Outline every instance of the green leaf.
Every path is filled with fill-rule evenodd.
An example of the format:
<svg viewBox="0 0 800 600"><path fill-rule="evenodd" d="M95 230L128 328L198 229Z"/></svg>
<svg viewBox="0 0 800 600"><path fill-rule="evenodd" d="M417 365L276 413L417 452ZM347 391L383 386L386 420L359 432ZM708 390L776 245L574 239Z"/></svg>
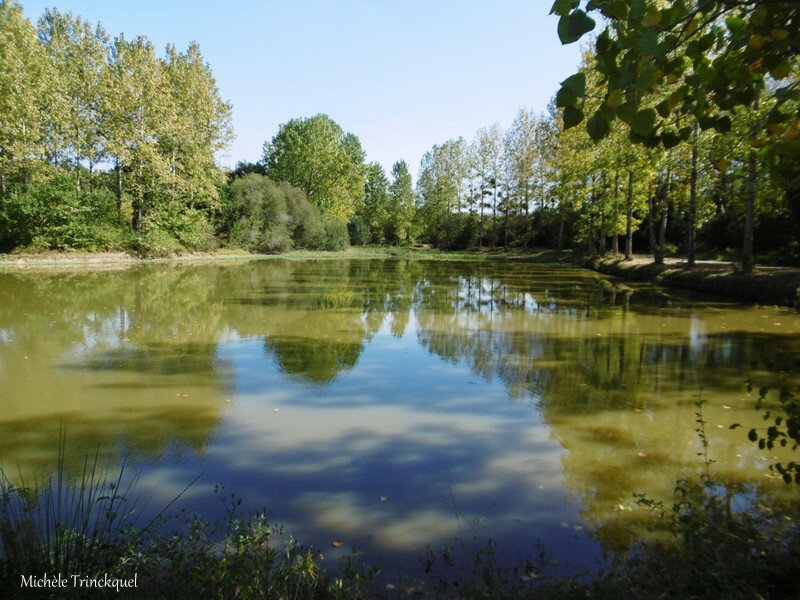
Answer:
<svg viewBox="0 0 800 600"><path fill-rule="evenodd" d="M566 130L576 126L584 120L584 114L581 110L576 108L572 106L569 106L564 109L563 119L564 121L564 129Z"/></svg>
<svg viewBox="0 0 800 600"><path fill-rule="evenodd" d="M616 113L619 118L626 123L630 125L632 122L638 110L638 104L631 100L629 100L617 108Z"/></svg>
<svg viewBox="0 0 800 600"><path fill-rule="evenodd" d="M704 115L697 118L699 126L702 130L706 130L711 128L715 126L716 120L709 116Z"/></svg>
<svg viewBox="0 0 800 600"><path fill-rule="evenodd" d="M726 133L730 132L732 124L729 116L723 116L717 119L716 119L713 126L716 131L720 133Z"/></svg>
<svg viewBox="0 0 800 600"><path fill-rule="evenodd" d="M657 113L663 118L667 118L671 112L669 102L666 100L661 101L656 107Z"/></svg>
<svg viewBox="0 0 800 600"><path fill-rule="evenodd" d="M589 119L586 125L587 131L592 140L597 141L601 140L607 135L609 128L609 124L607 118L602 112L598 111Z"/></svg>
<svg viewBox="0 0 800 600"><path fill-rule="evenodd" d="M606 107L607 106L613 109L621 106L624 102L624 95L621 89L613 89L608 95L604 103Z"/></svg>
<svg viewBox="0 0 800 600"><path fill-rule="evenodd" d="M582 10L578 9L568 15L561 16L558 26L558 32L559 38L562 44L567 44L575 42L585 34L593 30L596 22L591 18Z"/></svg>
<svg viewBox="0 0 800 600"><path fill-rule="evenodd" d="M669 149L674 147L678 145L682 141L679 135L673 132L666 132L662 134L661 139L663 145L665 149Z"/></svg>
<svg viewBox="0 0 800 600"><path fill-rule="evenodd" d="M585 73L578 73L569 77L561 82L561 87L565 88L571 92L577 97L582 97L585 95L586 85L586 77Z"/></svg>
<svg viewBox="0 0 800 600"><path fill-rule="evenodd" d="M579 5L579 0L555 0L555 1L551 9L550 14L557 14L560 16L564 16L568 14L571 10Z"/></svg>
<svg viewBox="0 0 800 600"><path fill-rule="evenodd" d="M742 30L746 24L746 22L743 18L735 16L730 16L725 19L726 26L732 33L736 33Z"/></svg>
<svg viewBox="0 0 800 600"><path fill-rule="evenodd" d="M577 101L575 94L567 88L563 87L559 89L556 95L556 106L560 108L570 106L574 106Z"/></svg>
<svg viewBox="0 0 800 600"><path fill-rule="evenodd" d="M656 117L656 110L649 108L637 112L630 124L634 131L639 134L645 136L649 136L653 134Z"/></svg>

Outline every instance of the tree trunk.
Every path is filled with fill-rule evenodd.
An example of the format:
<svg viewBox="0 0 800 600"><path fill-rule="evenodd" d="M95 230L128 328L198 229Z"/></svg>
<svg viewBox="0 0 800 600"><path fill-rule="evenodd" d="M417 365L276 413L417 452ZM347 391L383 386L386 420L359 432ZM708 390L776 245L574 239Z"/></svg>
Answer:
<svg viewBox="0 0 800 600"><path fill-rule="evenodd" d="M745 272L752 272L754 265L753 238L754 220L754 207L756 195L756 185L757 167L755 150L751 147L749 152L748 163L748 188L746 208L745 212L744 231L742 258L742 270ZM753 105L753 111L756 112L759 106L759 101L757 96Z"/></svg>
<svg viewBox="0 0 800 600"><path fill-rule="evenodd" d="M742 268L744 272L752 272L754 264L753 248L754 208L756 193L756 157L755 150L751 149L749 153L748 170L748 188L744 227L744 235L742 257Z"/></svg>
<svg viewBox="0 0 800 600"><path fill-rule="evenodd" d="M565 221L564 217L563 212L560 212L559 226L558 230L557 243L557 252L561 252L563 248L563 243L564 221Z"/></svg>
<svg viewBox="0 0 800 600"><path fill-rule="evenodd" d="M122 215L122 204L123 190L122 167L118 158L115 163L116 184L115 188L116 196L116 202L118 215L121 217Z"/></svg>
<svg viewBox="0 0 800 600"><path fill-rule="evenodd" d="M632 227L633 209L633 179L634 181L633 171L629 171L627 201L626 237L625 254L625 258L628 260L632 259L633 251L633 231Z"/></svg>
<svg viewBox="0 0 800 600"><path fill-rule="evenodd" d="M619 172L615 171L615 184L614 207L614 216L612 240L612 253L619 254L619 244L617 227L619 216Z"/></svg>
<svg viewBox="0 0 800 600"><path fill-rule="evenodd" d="M509 245L509 194L507 191L505 196L504 211L504 250L508 251Z"/></svg>
<svg viewBox="0 0 800 600"><path fill-rule="evenodd" d="M496 178L492 180L493 185L493 189L492 218L492 248L495 248L497 244L497 182Z"/></svg>
<svg viewBox="0 0 800 600"><path fill-rule="evenodd" d="M694 131L692 149L690 185L690 198L687 225L687 265L691 267L695 265L696 222L697 202L697 181L698 173L697 169L698 153L697 143L698 128L695 124Z"/></svg>
<svg viewBox="0 0 800 600"><path fill-rule="evenodd" d="M650 250L655 260L656 252L655 222L655 198L652 192L652 186L649 186L648 195L648 231Z"/></svg>
<svg viewBox="0 0 800 600"><path fill-rule="evenodd" d="M606 231L605 208L607 193L606 178L606 174L603 170L601 177L602 184L600 198L600 212L599 245L599 251L601 255L605 255L606 251Z"/></svg>
<svg viewBox="0 0 800 600"><path fill-rule="evenodd" d="M594 215L595 195L595 179L592 175L591 180L589 210L588 210L590 219L589 224L589 229L587 239L587 250L588 254L592 255L595 253L594 246L594 237L595 233L594 228L595 213Z"/></svg>
<svg viewBox="0 0 800 600"><path fill-rule="evenodd" d="M143 166L140 160L137 177L138 181L138 188L133 202L132 229L135 231L140 231L143 214L144 194L144 185Z"/></svg>
<svg viewBox="0 0 800 600"><path fill-rule="evenodd" d="M659 233L658 248L656 264L663 264L665 255L665 241L668 217L669 208L668 204L663 207L661 217L660 228Z"/></svg>
<svg viewBox="0 0 800 600"><path fill-rule="evenodd" d="M668 169L665 183L662 188L662 193L660 199L661 215L657 248L655 264L664 264L665 252L665 246L669 207L669 197L671 189L671 171Z"/></svg>

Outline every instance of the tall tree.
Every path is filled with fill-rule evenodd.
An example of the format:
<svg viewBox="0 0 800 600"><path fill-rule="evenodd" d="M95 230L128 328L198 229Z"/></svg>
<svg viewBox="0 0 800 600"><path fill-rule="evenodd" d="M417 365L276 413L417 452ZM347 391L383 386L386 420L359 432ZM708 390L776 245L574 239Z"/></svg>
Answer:
<svg viewBox="0 0 800 600"><path fill-rule="evenodd" d="M16 2L4 0L0 4L0 193L5 193L10 178L17 177L26 185L43 151L43 134L46 130L47 115L42 101L50 96L51 74L44 50L38 42L35 29L23 15L21 6Z"/></svg>
<svg viewBox="0 0 800 600"><path fill-rule="evenodd" d="M372 241L378 243L386 241L385 229L390 222L391 218L389 207L389 181L382 166L374 161L366 166L366 175L364 195L361 215L369 227Z"/></svg>
<svg viewBox="0 0 800 600"><path fill-rule="evenodd" d="M231 116L231 105L222 100L210 67L204 62L197 43L191 43L185 53L178 53L174 46L168 46L164 67L169 93L169 101L166 121L159 135L159 148L168 161L173 187L190 207L216 208L218 193L216 184L220 173L215 161L215 153L226 147L232 139Z"/></svg>
<svg viewBox="0 0 800 600"><path fill-rule="evenodd" d="M303 190L311 201L319 205L325 215L346 223L354 212L357 203L363 195L364 183L363 151L357 137L352 134L347 134L327 115L319 114L309 118L291 120L281 126L278 132L269 143L265 143L263 158L269 177L277 181L285 181Z"/></svg>
<svg viewBox="0 0 800 600"><path fill-rule="evenodd" d="M50 130L52 154L57 158L62 155L72 166L75 176L76 193L81 194L81 169L85 161L90 171L102 158L102 151L98 106L102 92L102 75L108 60L108 36L99 24L95 28L79 17L74 17L70 12L62 13L54 9L47 9L38 22L39 37L47 54L54 75L51 90L53 101L49 112L52 125Z"/></svg>
<svg viewBox="0 0 800 600"><path fill-rule="evenodd" d="M104 73L101 112L101 125L107 154L114 159L117 182L116 188L118 207L121 207L123 190L122 176L124 171L129 172L131 176L128 186L132 193L132 228L138 230L151 208L158 188L170 177L169 162L160 151L158 146L160 135L166 126L170 98L163 64L156 56L153 44L142 35L129 41L122 35L114 39L109 67Z"/></svg>
<svg viewBox="0 0 800 600"><path fill-rule="evenodd" d="M412 236L412 228L415 210L414 201L413 181L406 162L400 159L393 165L391 174L392 180L389 188L390 208L390 213L396 241L403 242L410 240Z"/></svg>

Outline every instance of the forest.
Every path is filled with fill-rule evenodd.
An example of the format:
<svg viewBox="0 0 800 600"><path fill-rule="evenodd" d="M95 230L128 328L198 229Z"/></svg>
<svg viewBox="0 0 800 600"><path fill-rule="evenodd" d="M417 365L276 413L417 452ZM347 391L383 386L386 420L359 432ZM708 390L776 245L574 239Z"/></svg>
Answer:
<svg viewBox="0 0 800 600"><path fill-rule="evenodd" d="M102 27L54 9L46 11L35 25L23 16L21 5L3 0L0 10L0 251L82 250L127 250L147 257L230 247L271 254L297 248L340 250L351 244L427 244L444 249L572 249L591 254L651 254L657 264L666 256L735 260L747 271L756 262L797 265L800 260L800 112L799 10L793 2L644 2L592 1L583 9L577 0L558 0L553 7L562 43L575 43L602 21L603 30L584 46L578 73L565 79L544 113L522 107L510 125L489 124L471 136L442 141L423 155L415 186L408 163L399 159L388 174L378 162L367 163L360 139L323 114L289 120L265 143L262 157L224 170L216 160L232 140L231 107L221 96L212 73L195 43L182 52L170 45L161 57L146 36L110 38Z"/></svg>

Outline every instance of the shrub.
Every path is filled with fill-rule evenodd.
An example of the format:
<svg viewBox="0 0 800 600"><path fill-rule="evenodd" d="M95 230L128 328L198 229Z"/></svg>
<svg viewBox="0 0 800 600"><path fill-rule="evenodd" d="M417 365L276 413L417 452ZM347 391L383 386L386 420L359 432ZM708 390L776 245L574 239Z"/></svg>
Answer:
<svg viewBox="0 0 800 600"><path fill-rule="evenodd" d="M293 248L324 249L341 249L347 247L348 239L346 226L325 221L319 208L308 200L302 191L286 183L277 183L262 175L252 173L237 178L231 183L223 211L225 215L225 226L230 233L229 239L231 244L252 251L273 253L287 251Z"/></svg>
<svg viewBox="0 0 800 600"><path fill-rule="evenodd" d="M176 254L181 250L181 246L177 239L168 232L145 220L140 230L136 236L133 249L136 253L143 257L163 258L172 256Z"/></svg>
<svg viewBox="0 0 800 600"><path fill-rule="evenodd" d="M322 250L335 251L345 250L349 245L349 237L347 227L344 223L336 220L326 220L324 224L324 240Z"/></svg>
<svg viewBox="0 0 800 600"><path fill-rule="evenodd" d="M368 244L370 240L370 232L369 227L365 220L356 214L352 219L348 225L350 244L355 246Z"/></svg>
<svg viewBox="0 0 800 600"><path fill-rule="evenodd" d="M12 247L26 247L39 250L84 250L95 251L119 249L124 246L128 238L126 227L117 213L115 196L106 188L98 188L89 193L76 194L74 181L69 177L57 177L47 183L31 185L27 193L18 192L10 194L4 199L0 216L0 238L5 240L5 245Z"/></svg>

